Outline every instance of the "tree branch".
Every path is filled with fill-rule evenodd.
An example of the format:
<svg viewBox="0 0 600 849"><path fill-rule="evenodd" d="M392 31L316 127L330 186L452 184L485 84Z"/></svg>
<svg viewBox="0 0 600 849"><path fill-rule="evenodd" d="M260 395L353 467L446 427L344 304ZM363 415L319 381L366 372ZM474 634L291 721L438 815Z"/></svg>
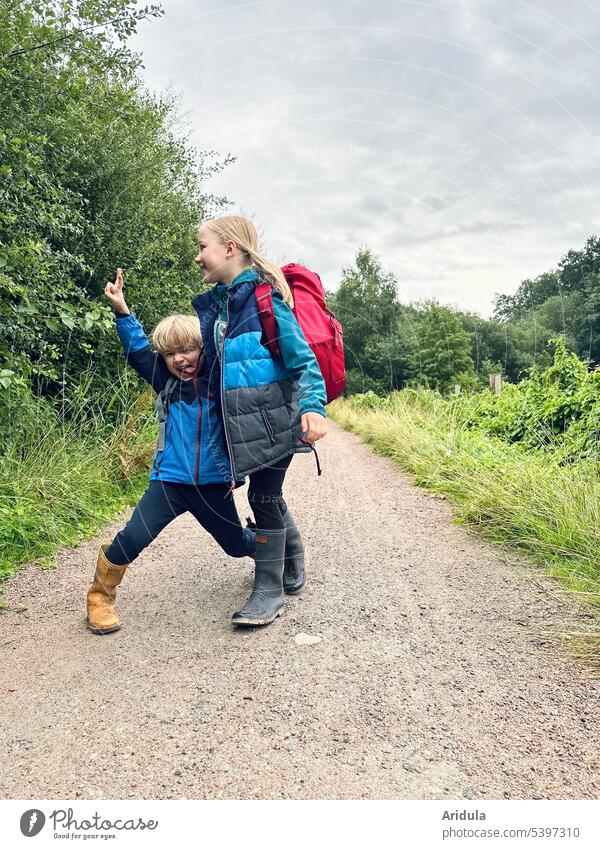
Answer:
<svg viewBox="0 0 600 849"><path fill-rule="evenodd" d="M81 34L101 27L112 26L126 19L129 15L125 14L118 17L113 20L72 31L60 37L34 46L29 48L25 48L13 51L1 58L6 59L14 57L53 45L75 37ZM136 17L136 20L145 20L149 18L144 12L140 17ZM154 16L158 13L154 12L152 16Z"/></svg>

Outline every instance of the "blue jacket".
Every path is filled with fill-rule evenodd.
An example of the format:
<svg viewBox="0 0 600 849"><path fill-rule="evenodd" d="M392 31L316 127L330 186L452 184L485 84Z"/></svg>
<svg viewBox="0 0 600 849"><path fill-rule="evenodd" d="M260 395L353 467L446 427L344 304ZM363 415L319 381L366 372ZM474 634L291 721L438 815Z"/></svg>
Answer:
<svg viewBox="0 0 600 849"><path fill-rule="evenodd" d="M152 466L150 479L197 485L220 483L231 483L232 476L230 463L224 440L222 420L208 386L208 373L202 368L197 377L186 381L176 378L177 382L168 407L165 431L165 447L157 456ZM164 389L169 378L173 377L161 355L154 353L141 325L134 314L122 315L116 313L117 331L129 363L143 379L147 381L157 394ZM244 483L243 477L236 480L237 486Z"/></svg>
<svg viewBox="0 0 600 849"><path fill-rule="evenodd" d="M227 449L233 473L237 479L272 464L291 453L310 451L311 447L302 439L300 421L302 413L313 411L325 415L326 394L325 385L317 362L291 310L275 289L272 295L282 357L274 358L262 343L262 330L254 291L260 278L256 269L247 266L229 286L218 282L212 289L197 296L191 301L199 316L205 356L205 369L208 373L208 388L214 398L219 398Z"/></svg>

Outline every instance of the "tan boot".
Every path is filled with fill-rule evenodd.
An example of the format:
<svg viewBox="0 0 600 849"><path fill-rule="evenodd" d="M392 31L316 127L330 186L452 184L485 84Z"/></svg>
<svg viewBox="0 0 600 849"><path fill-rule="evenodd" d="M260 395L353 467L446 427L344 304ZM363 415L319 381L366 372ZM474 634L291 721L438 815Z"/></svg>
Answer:
<svg viewBox="0 0 600 849"><path fill-rule="evenodd" d="M128 564L116 565L107 560L104 553L109 544L103 544L99 550L95 576L87 595L87 616L86 623L89 630L96 634L105 634L114 632L121 628L120 620L116 611L116 587L120 584Z"/></svg>

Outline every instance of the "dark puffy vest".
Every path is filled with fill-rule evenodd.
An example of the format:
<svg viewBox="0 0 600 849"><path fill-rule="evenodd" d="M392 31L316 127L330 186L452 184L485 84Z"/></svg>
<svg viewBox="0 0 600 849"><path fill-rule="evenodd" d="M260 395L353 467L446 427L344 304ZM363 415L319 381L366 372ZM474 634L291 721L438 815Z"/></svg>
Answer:
<svg viewBox="0 0 600 849"><path fill-rule="evenodd" d="M311 452L311 447L302 443L296 381L279 358L273 358L267 348L261 344L262 331L255 296L255 287L259 281L257 273L251 272L253 279L235 284L227 295L227 324L221 350L221 364L217 355L214 337L214 323L218 313L211 289L197 296L191 301L198 314L203 341L210 388L219 402L233 477L237 479L272 464L292 453ZM279 293L273 290L273 297L280 297Z"/></svg>

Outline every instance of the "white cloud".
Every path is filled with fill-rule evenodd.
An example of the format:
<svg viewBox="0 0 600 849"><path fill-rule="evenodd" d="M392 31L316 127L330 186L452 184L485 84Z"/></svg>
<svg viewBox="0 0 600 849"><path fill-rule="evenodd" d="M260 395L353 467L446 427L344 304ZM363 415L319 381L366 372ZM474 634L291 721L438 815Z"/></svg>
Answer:
<svg viewBox="0 0 600 849"><path fill-rule="evenodd" d="M598 153L600 78L598 56L599 12L589 3L564 4L561 0L498 0L418 2L388 0L327 2L280 0L233 4L216 0L210 9L191 0L164 0L165 18L142 25L133 45L144 54L146 85L161 91L171 82L181 95L198 148L236 154L238 161L215 177L206 188L233 200L232 211L250 214L260 225L273 258L282 262L301 258L318 270L331 289L361 243L372 247L398 278L402 298L439 297L489 315L494 291L512 292L521 280L555 266L561 255L597 230L600 215Z"/></svg>

